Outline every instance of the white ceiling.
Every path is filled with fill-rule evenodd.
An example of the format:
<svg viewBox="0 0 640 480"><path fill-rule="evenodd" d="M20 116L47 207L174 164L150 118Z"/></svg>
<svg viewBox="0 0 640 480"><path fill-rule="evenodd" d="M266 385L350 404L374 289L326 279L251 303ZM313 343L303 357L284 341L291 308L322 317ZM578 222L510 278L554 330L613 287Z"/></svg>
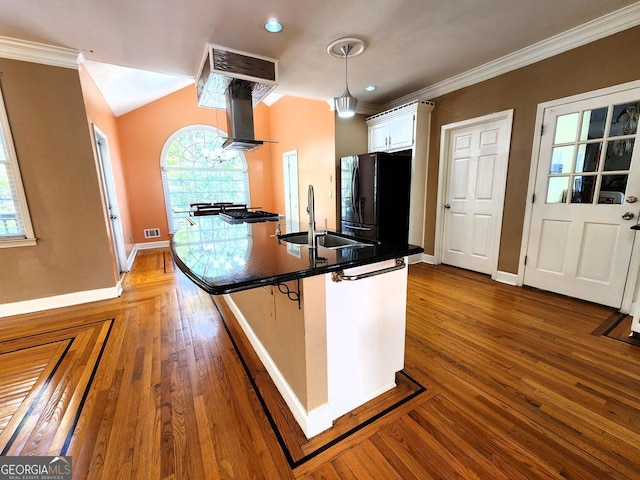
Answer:
<svg viewBox="0 0 640 480"><path fill-rule="evenodd" d="M636 2L628 0L307 0L183 0L179 2L172 0L6 0L0 3L0 35L79 50L85 54L87 68L117 115L183 87L193 80L208 42L243 51L279 59L279 84L274 93L325 100L341 94L344 89L344 61L328 55L326 46L340 37L359 37L368 44L364 53L349 60L349 88L362 103L383 105L554 36ZM262 26L269 17L277 17L285 28L275 35L265 31ZM379 88L369 94L362 90L372 83Z"/></svg>

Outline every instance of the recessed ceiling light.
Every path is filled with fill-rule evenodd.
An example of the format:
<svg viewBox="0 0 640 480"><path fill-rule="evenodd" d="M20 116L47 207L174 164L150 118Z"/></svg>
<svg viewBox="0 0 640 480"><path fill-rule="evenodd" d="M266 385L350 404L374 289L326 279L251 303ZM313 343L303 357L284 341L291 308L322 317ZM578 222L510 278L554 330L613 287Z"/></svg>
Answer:
<svg viewBox="0 0 640 480"><path fill-rule="evenodd" d="M282 26L280 22L276 19L275 18L271 18L265 23L264 28L268 31L272 33L277 33L281 31L283 27Z"/></svg>
<svg viewBox="0 0 640 480"><path fill-rule="evenodd" d="M367 92L371 92L376 90L377 88L377 87L373 85L368 85L370 86L367 86L363 89Z"/></svg>

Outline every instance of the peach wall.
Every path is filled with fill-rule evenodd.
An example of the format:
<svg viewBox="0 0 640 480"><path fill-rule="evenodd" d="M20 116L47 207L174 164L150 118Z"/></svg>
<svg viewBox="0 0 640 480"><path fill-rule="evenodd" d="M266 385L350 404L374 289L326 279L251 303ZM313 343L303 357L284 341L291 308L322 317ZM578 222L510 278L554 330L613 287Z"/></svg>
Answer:
<svg viewBox="0 0 640 480"><path fill-rule="evenodd" d="M118 202L118 206L125 244L125 251L127 258L131 253L134 246L132 242L131 217L120 151L120 145L117 130L116 119L106 101L90 76L85 69L80 67L80 79L93 145L95 146L92 124L96 125L107 138L110 160Z"/></svg>
<svg viewBox="0 0 640 480"><path fill-rule="evenodd" d="M274 204L277 212L285 213L283 170L282 159L284 153L294 150L298 152L299 195L301 221L306 223L307 189L309 184L314 184L316 208L316 219L320 228L324 227L325 217L330 228L336 228L335 184L335 124L334 115L326 102L293 97L283 97L269 108L269 114L272 138L278 142L270 147L272 151Z"/></svg>
<svg viewBox="0 0 640 480"><path fill-rule="evenodd" d="M169 136L179 129L189 125L202 124L213 126L227 131L225 111L198 107L195 92L195 86L191 85L160 99L117 118L118 133L131 216L132 243L143 243L150 240L144 239L143 230L149 228L160 228L161 238L152 240L167 240L169 234L161 179L160 158L162 149ZM271 185L271 155L270 146L266 145L246 154L249 170L251 205L269 209L273 208ZM260 139L269 137L269 124L267 116L267 107L261 104L254 110L255 136Z"/></svg>

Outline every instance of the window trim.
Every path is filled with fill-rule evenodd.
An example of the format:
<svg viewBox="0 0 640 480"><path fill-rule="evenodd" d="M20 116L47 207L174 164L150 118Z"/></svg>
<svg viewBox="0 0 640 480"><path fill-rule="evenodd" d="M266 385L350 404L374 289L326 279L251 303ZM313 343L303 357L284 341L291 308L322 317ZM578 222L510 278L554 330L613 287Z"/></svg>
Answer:
<svg viewBox="0 0 640 480"><path fill-rule="evenodd" d="M32 246L36 245L36 241L30 215L18 162L18 160L7 114L2 90L0 87L0 133L3 137L14 187L13 198L16 208L18 209L24 231L25 238L9 238L5 239L0 236L0 248L7 248L27 246Z"/></svg>
<svg viewBox="0 0 640 480"><path fill-rule="evenodd" d="M167 225L170 233L174 233L179 225L173 225L174 229L172 229L172 219L174 214L179 212L172 212L168 199L169 195L167 183L166 171L177 170L181 168L168 167L166 163L168 152L171 145L176 139L186 132L197 129L201 129L216 134L222 138L226 138L226 133L220 127L200 123L183 126L173 132L166 140L161 151L160 160L160 170L164 196L165 210L167 217ZM239 169L224 169L228 172L240 172L244 174L244 182L246 190L246 201L248 206L250 203L251 193L249 175L249 168L247 160L243 153L240 152L243 164L243 168ZM209 168L193 167L188 170L201 170L206 171L210 170Z"/></svg>

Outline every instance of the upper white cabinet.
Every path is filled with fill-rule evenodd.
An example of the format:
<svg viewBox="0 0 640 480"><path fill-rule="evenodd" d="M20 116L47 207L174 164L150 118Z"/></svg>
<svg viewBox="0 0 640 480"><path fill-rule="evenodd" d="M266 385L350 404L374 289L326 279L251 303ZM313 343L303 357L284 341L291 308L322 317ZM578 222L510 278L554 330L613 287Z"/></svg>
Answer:
<svg viewBox="0 0 640 480"><path fill-rule="evenodd" d="M380 114L373 117L373 120L367 120L369 127L369 152L379 152L396 151L409 149L413 147L415 136L415 128L416 114L412 112L405 112L399 115L392 115L388 118L384 118L384 114Z"/></svg>
<svg viewBox="0 0 640 480"><path fill-rule="evenodd" d="M380 113L367 118L369 137L369 152L392 152L406 150L411 150L412 156L411 188L409 214L410 218L408 235L409 243L424 247L424 234L426 203L427 167L430 124L430 114L436 104L428 101L416 101ZM410 262L420 261L422 255L411 257Z"/></svg>

